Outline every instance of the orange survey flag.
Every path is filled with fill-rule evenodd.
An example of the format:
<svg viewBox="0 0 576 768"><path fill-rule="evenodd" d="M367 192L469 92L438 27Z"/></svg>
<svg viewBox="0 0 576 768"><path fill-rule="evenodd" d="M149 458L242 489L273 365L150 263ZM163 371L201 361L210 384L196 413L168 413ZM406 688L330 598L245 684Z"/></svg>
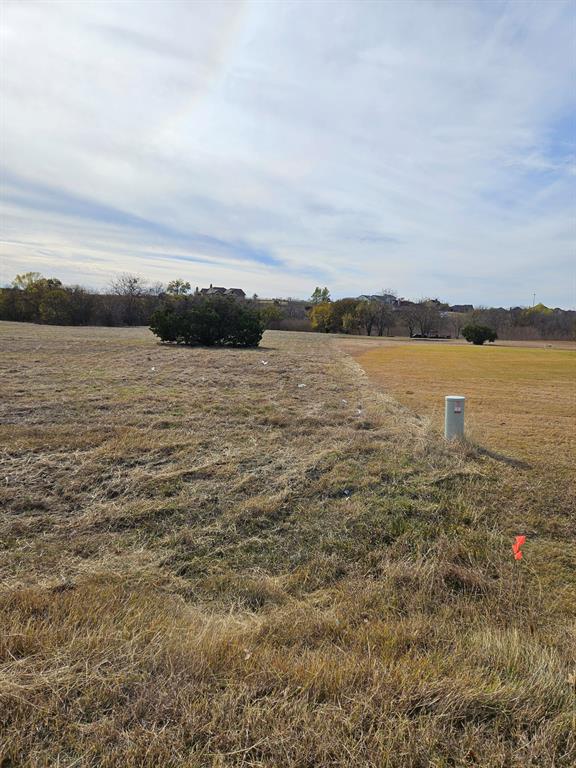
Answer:
<svg viewBox="0 0 576 768"><path fill-rule="evenodd" d="M520 560L523 556L521 549L522 545L526 542L526 536L520 535L515 537L515 541L512 547L512 552L513 550L515 560Z"/></svg>

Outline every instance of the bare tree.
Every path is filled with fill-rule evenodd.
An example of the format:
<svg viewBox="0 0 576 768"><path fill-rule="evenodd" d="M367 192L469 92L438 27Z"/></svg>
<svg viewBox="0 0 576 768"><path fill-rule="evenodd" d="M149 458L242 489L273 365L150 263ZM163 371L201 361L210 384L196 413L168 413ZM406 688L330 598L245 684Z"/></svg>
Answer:
<svg viewBox="0 0 576 768"><path fill-rule="evenodd" d="M399 311L399 314L404 325L405 324L409 332L409 336L413 337L415 334L417 326L417 316L416 305L403 306Z"/></svg>
<svg viewBox="0 0 576 768"><path fill-rule="evenodd" d="M390 306L382 302L377 302L376 321L375 319L378 336L383 336L385 332L389 336L390 328L393 327L395 319L393 310Z"/></svg>
<svg viewBox="0 0 576 768"><path fill-rule="evenodd" d="M148 284L145 278L134 274L127 273L123 273L111 281L110 285L112 292L118 295L129 296L141 296L145 294Z"/></svg>
<svg viewBox="0 0 576 768"><path fill-rule="evenodd" d="M121 311L122 321L129 325L135 325L142 321L143 315L143 298L148 293L149 287L147 281L140 276L128 273L123 273L110 282L111 292L121 298Z"/></svg>
<svg viewBox="0 0 576 768"><path fill-rule="evenodd" d="M410 337L417 335L426 337L438 332L441 320L439 305L437 301L425 298L416 303L403 308L401 311L401 315L408 328Z"/></svg>
<svg viewBox="0 0 576 768"><path fill-rule="evenodd" d="M147 290L147 295L157 297L161 295L165 292L165 288L163 283L159 281L156 281L149 286Z"/></svg>
<svg viewBox="0 0 576 768"><path fill-rule="evenodd" d="M421 337L427 337L438 332L440 324L441 318L439 307L433 300L427 299L422 299L416 304L417 322Z"/></svg>
<svg viewBox="0 0 576 768"><path fill-rule="evenodd" d="M462 313L452 312L449 317L448 324L451 332L454 338L458 339L460 335L461 330L464 326L466 324L465 317Z"/></svg>

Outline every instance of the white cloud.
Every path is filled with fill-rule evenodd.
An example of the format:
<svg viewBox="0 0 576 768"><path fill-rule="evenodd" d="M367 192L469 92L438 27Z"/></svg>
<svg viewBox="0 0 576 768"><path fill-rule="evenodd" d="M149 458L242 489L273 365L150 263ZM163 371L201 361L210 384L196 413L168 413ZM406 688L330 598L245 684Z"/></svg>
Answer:
<svg viewBox="0 0 576 768"><path fill-rule="evenodd" d="M6 168L2 281L23 270L34 269L90 284L103 285L115 271L134 270L157 280L182 275L195 283L233 283L260 294L308 294L317 282L327 283L336 294L353 295L393 284L406 295L437 294L455 301L509 304L528 302L534 289L546 304L574 305L573 136L567 115L573 114L574 56L570 54L576 15L569 2L492 2L233 2L156 2L10 3L3 5L2 120L3 158Z"/></svg>

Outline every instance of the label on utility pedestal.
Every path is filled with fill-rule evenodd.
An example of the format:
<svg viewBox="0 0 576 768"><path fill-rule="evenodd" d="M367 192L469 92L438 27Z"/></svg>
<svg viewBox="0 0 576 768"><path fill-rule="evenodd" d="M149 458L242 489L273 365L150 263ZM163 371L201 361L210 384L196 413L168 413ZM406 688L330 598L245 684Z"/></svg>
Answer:
<svg viewBox="0 0 576 768"><path fill-rule="evenodd" d="M446 439L460 438L464 436L464 418L465 396L446 396L445 401L445 435Z"/></svg>

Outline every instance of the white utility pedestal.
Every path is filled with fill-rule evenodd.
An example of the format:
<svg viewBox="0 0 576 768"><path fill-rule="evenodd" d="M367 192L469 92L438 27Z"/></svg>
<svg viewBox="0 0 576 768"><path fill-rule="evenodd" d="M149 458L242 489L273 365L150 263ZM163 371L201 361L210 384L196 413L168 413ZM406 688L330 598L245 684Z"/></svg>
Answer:
<svg viewBox="0 0 576 768"><path fill-rule="evenodd" d="M465 397L452 395L445 397L445 439L450 440L456 438L464 438Z"/></svg>

